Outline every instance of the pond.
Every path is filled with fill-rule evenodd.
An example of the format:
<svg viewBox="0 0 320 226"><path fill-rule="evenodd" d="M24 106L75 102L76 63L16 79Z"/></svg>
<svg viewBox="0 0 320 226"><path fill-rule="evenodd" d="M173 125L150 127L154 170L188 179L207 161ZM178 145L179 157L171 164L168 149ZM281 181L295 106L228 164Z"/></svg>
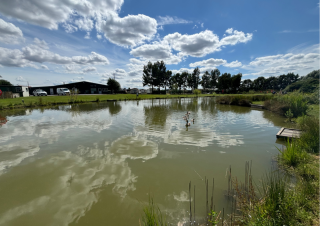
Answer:
<svg viewBox="0 0 320 226"><path fill-rule="evenodd" d="M0 112L2 120L0 131L0 225L115 225L119 226L138 225L143 213L143 208L151 196L173 225L185 222L189 216L189 182L196 186L196 219L205 218L205 178L209 179L209 190L214 177L214 202L216 210L229 209L225 193L228 183L225 169L232 166L232 175L244 181L245 161L252 161L252 174L255 182L275 164L272 159L278 152L277 148L282 146L276 142L276 133L285 125L284 118L271 112L244 107L215 104L214 98L189 98L183 99L93 103L77 105L64 105L47 109L4 111ZM190 110L190 119L196 120L187 128L183 117Z"/></svg>

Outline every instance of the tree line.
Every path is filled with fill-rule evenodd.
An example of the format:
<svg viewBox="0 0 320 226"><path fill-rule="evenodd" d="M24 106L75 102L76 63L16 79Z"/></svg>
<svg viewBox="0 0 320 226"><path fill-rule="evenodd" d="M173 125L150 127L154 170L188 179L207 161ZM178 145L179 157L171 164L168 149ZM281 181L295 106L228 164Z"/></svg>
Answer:
<svg viewBox="0 0 320 226"><path fill-rule="evenodd" d="M148 62L148 64L143 66L143 73L142 80L143 86L149 85L148 86L152 87L152 93L154 87L166 89L168 88L173 91L180 92L184 91L188 88L197 89L200 84L204 91L218 89L219 91L231 93L243 92L247 92L251 90L257 91L272 90L278 90L283 89L287 86L299 80L300 79L298 74L290 73L281 75L276 77L272 76L268 78L261 76L254 80L248 79L242 80L242 74L240 73L233 75L229 73L220 73L219 69L210 70L212 72L205 71L200 79L201 70L197 67L190 73L186 71L185 72L173 74L171 70L166 70L166 64L162 61L158 61L154 63Z"/></svg>

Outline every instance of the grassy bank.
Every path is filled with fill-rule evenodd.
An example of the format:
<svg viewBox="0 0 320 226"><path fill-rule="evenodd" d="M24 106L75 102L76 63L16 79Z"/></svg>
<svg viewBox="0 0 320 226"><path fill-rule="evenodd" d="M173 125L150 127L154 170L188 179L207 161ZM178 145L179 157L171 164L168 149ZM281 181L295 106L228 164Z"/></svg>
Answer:
<svg viewBox="0 0 320 226"><path fill-rule="evenodd" d="M318 118L305 116L297 119L299 127L303 130L302 138L291 141L287 141L286 147L279 151L278 162L281 170L272 171L266 174L259 185L254 188L259 192L250 191L251 199L239 200L241 202L240 209L243 214L242 221L244 225L319 225L319 122ZM239 198L243 192L243 189L238 189Z"/></svg>
<svg viewBox="0 0 320 226"><path fill-rule="evenodd" d="M203 97L211 97L215 95L209 94L202 94L196 95L192 94L178 95L143 94L138 97L134 94L109 94L107 95L89 95L67 96L52 96L36 97L32 96L28 97L23 97L11 99L0 99L0 110L6 109L21 108L31 107L46 106L62 104L84 103L87 102L101 102L111 100L123 101L130 100L158 99L184 98Z"/></svg>

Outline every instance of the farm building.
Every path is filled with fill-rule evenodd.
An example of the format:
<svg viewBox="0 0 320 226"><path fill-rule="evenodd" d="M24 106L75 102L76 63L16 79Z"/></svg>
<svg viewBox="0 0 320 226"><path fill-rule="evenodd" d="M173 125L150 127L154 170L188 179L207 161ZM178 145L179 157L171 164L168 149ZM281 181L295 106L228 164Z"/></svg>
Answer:
<svg viewBox="0 0 320 226"><path fill-rule="evenodd" d="M28 97L29 95L29 88L26 86L14 86L4 85L0 85L0 89L2 92L2 98L9 98L24 97Z"/></svg>
<svg viewBox="0 0 320 226"><path fill-rule="evenodd" d="M48 95L57 95L57 88L67 88L70 90L75 90L79 92L79 94L106 94L110 93L110 92L107 85L95 83L84 81L81 82L71 83L59 85L51 86L34 87L30 87L30 95L33 95L33 91L36 89L41 89L47 92Z"/></svg>

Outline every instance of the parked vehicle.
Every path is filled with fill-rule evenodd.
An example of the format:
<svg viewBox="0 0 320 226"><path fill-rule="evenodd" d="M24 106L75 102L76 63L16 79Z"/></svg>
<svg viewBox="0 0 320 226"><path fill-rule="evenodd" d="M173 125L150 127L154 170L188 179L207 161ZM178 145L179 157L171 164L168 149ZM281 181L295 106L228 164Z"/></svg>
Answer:
<svg viewBox="0 0 320 226"><path fill-rule="evenodd" d="M33 91L33 95L36 96L47 96L47 92L44 91L40 89L37 89Z"/></svg>
<svg viewBox="0 0 320 226"><path fill-rule="evenodd" d="M57 88L57 95L70 95L70 90L66 88Z"/></svg>

